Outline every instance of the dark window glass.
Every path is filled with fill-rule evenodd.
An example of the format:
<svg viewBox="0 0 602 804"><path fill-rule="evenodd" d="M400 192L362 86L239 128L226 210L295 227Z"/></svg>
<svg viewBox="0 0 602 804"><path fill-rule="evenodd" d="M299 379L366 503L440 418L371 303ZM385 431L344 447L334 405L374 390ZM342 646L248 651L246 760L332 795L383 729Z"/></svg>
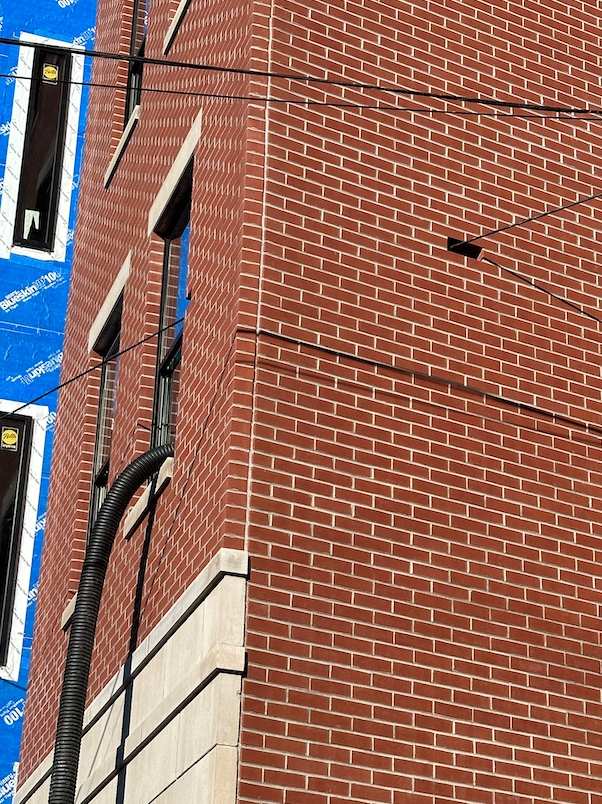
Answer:
<svg viewBox="0 0 602 804"><path fill-rule="evenodd" d="M108 492L109 465L114 422L119 358L121 302L114 311L104 333L95 348L105 361L102 365L94 460L92 495L89 524L91 528Z"/></svg>
<svg viewBox="0 0 602 804"><path fill-rule="evenodd" d="M181 235L165 242L161 315L161 332L159 336L158 353L159 360L156 395L155 424L154 430L155 444L172 443L175 436L175 427L180 379L180 365L181 359L183 318L188 302L186 289L190 225L189 221Z"/></svg>
<svg viewBox="0 0 602 804"><path fill-rule="evenodd" d="M0 524L1 530L0 553L0 664L6 664L8 652L17 575L29 461L31 432L31 419L16 416L3 418L0 422Z"/></svg>
<svg viewBox="0 0 602 804"><path fill-rule="evenodd" d="M130 55L143 57L145 50L145 42L148 17L149 0L135 0L132 21L132 31L130 45ZM143 74L143 62L130 62L128 70L128 76L125 113L124 125L126 125L134 109L141 102Z"/></svg>
<svg viewBox="0 0 602 804"><path fill-rule="evenodd" d="M70 56L59 51L39 49L35 54L18 199L14 244L47 250L53 249L60 183L70 76Z"/></svg>
<svg viewBox="0 0 602 804"><path fill-rule="evenodd" d="M160 332L158 340L158 358L153 427L153 446L173 442L175 435L175 424L177 415L183 332L183 317L188 304L187 289L187 276L190 230L190 214L192 179L192 163L190 163L156 230L165 239L160 320Z"/></svg>
<svg viewBox="0 0 602 804"><path fill-rule="evenodd" d="M175 436L175 429L177 414L177 408L180 380L182 338L180 337L173 343L173 347L159 369L157 388L156 406L157 412L154 440L155 445L173 443Z"/></svg>
<svg viewBox="0 0 602 804"><path fill-rule="evenodd" d="M140 105L142 92L143 66L143 62L131 62L128 73L128 82L126 100L125 123L127 123L136 106ZM141 47L135 55L144 56L145 43L143 42Z"/></svg>
<svg viewBox="0 0 602 804"><path fill-rule="evenodd" d="M188 305L187 290L187 275L190 229L189 221L181 235L165 242L161 315L161 338L163 351L162 358L166 357L167 344L174 341L181 333L183 325L182 319Z"/></svg>

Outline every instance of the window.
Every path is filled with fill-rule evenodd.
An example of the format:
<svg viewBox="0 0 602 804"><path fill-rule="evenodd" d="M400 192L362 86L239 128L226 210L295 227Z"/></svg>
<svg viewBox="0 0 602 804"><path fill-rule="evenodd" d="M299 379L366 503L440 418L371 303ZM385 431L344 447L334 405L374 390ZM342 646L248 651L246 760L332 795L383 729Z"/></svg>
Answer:
<svg viewBox="0 0 602 804"><path fill-rule="evenodd" d="M130 49L130 56L144 57L149 0L134 0ZM136 107L140 105L142 92L143 66L143 61L134 61L129 63L125 111L124 127L126 126Z"/></svg>
<svg viewBox="0 0 602 804"><path fill-rule="evenodd" d="M89 522L89 527L92 527L108 491L109 467L113 431L118 373L121 314L123 295L119 300L112 312L93 350L104 359L101 371L99 401L93 470L92 493Z"/></svg>
<svg viewBox="0 0 602 804"><path fill-rule="evenodd" d="M34 551L37 535L38 506L43 479L44 449L49 412L47 407L32 405L23 406L19 401L0 399L0 474L0 508L1 530L0 555L0 678L17 681L20 674ZM12 412L19 407L19 414Z"/></svg>
<svg viewBox="0 0 602 804"><path fill-rule="evenodd" d="M64 261L66 255L72 206L73 183L76 158L84 65L84 56L64 50L66 43L22 33L19 53L6 160L0 207L0 259L8 259L13 252L40 260Z"/></svg>
<svg viewBox="0 0 602 804"><path fill-rule="evenodd" d="M160 317L160 332L158 340L158 357L153 425L153 446L174 442L180 382L180 369L183 334L183 317L188 304L187 277L192 179L192 161L184 172L168 206L155 230L164 240L163 276Z"/></svg>
<svg viewBox="0 0 602 804"><path fill-rule="evenodd" d="M128 82L126 98L126 105L124 125L128 122L136 107L140 105L142 92L143 62L131 62L128 74ZM134 55L144 57L145 42L144 40L141 47Z"/></svg>
<svg viewBox="0 0 602 804"><path fill-rule="evenodd" d="M15 595L21 536L24 513L30 450L32 424L29 418L15 415L3 418L0 422L0 624L0 665L6 665L7 661Z"/></svg>
<svg viewBox="0 0 602 804"><path fill-rule="evenodd" d="M13 244L53 251L61 169L61 159L64 147L65 124L68 99L71 61L68 53L39 48L35 55L19 190Z"/></svg>

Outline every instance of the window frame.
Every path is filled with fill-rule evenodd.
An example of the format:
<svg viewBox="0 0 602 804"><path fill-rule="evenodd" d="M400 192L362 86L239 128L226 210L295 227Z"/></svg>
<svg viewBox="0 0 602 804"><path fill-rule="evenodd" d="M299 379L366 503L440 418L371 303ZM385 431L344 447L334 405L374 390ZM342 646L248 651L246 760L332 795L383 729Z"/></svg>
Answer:
<svg viewBox="0 0 602 804"><path fill-rule="evenodd" d="M30 442L27 473L23 499L23 512L19 537L18 557L15 562L15 583L8 639L8 650L0 669L0 678L16 682L19 678L24 639L32 565L36 536L36 527L42 479L46 428L49 412L48 406L28 405L24 407L18 401L0 399L0 414L7 414L13 417L13 411L19 410L13 418L28 418L31 423Z"/></svg>
<svg viewBox="0 0 602 804"><path fill-rule="evenodd" d="M172 443L172 429L174 425L173 419L177 414L177 394L174 400L174 382L179 382L178 370L181 364L181 359L183 339L181 331L172 344L157 371L157 376L155 402L155 414L153 424L153 437L152 446L157 446Z"/></svg>
<svg viewBox="0 0 602 804"><path fill-rule="evenodd" d="M183 171L179 181L154 230L164 241L161 299L159 317L159 326L160 330L157 341L157 362L155 382L151 442L152 447L170 443L175 435L175 422L171 420L177 415L177 392L174 397L174 383L179 381L178 373L181 364L183 340L183 323L171 333L173 321L168 321L168 296L174 267L171 250L174 243L179 242L187 230L190 234L190 216L192 201L192 187L193 159L191 158ZM185 300L189 300L187 280L188 258L186 264L186 275ZM182 267L178 264L178 275ZM173 319L177 321L177 312Z"/></svg>
<svg viewBox="0 0 602 804"><path fill-rule="evenodd" d="M101 369L94 448L92 481L88 525L88 538L108 490L108 486L112 440L114 429L115 411L118 383L118 369L123 295L122 291L107 320L92 350L104 360ZM107 426L109 428L108 449L106 434ZM111 412L110 418L106 413L110 408Z"/></svg>
<svg viewBox="0 0 602 804"><path fill-rule="evenodd" d="M126 90L123 128L126 129L137 107L141 105L144 67L144 61L129 61L128 66L128 72ZM143 58L145 52L147 23L148 19L149 0L134 0L132 15L132 24L129 51L129 55Z"/></svg>
<svg viewBox="0 0 602 804"><path fill-rule="evenodd" d="M6 665L10 644L10 634L16 589L18 559L25 511L25 502L27 482L31 452L31 444L33 424L30 417L15 414L4 419L0 422L0 429L9 425L22 426L22 441L20 447L17 441L17 448L13 453L11 447L11 457L18 451L18 466L16 470L16 482L14 494L15 513L12 518L5 557L0 549L0 665ZM4 557L6 561L6 577L1 576ZM0 534L0 546L4 540ZM4 528L2 520L0 527Z"/></svg>
<svg viewBox="0 0 602 804"><path fill-rule="evenodd" d="M164 39L163 46L163 55L167 55L172 47L176 37L183 22L186 14L191 3L191 0L180 0L179 4L170 23L169 27Z"/></svg>
<svg viewBox="0 0 602 804"><path fill-rule="evenodd" d="M124 129L126 128L137 107L141 105L144 63L143 61L130 61L128 69L128 73L125 104ZM143 39L142 43L137 52L132 54L143 59L145 50L146 39Z"/></svg>
<svg viewBox="0 0 602 804"><path fill-rule="evenodd" d="M0 259L9 259L12 254L23 255L35 260L65 262L69 238L69 225L71 214L71 200L74 187L74 174L78 147L79 127L84 71L84 55L75 51L84 49L82 45L29 34L22 34L17 67L12 112L0 207ZM53 246L51 251L29 246L14 245L14 238L17 216L17 203L23 163L27 117L29 108L36 47L61 50L68 48L71 54L71 82L68 95L64 142L60 159L61 164Z"/></svg>
<svg viewBox="0 0 602 804"><path fill-rule="evenodd" d="M60 189L60 179L65 143L72 63L71 53L60 48L38 46L34 51L29 99L18 194L13 241L14 246L49 252L53 252L56 230L57 208ZM59 102L57 133L54 153L48 224L49 236L39 243L18 234L25 226L24 219L26 210L23 194L25 179L28 168L28 158L33 135L34 121L34 108L36 100L36 92L43 88L43 83L38 74L41 69L43 55L54 53L65 57L64 75L58 79L61 90Z"/></svg>

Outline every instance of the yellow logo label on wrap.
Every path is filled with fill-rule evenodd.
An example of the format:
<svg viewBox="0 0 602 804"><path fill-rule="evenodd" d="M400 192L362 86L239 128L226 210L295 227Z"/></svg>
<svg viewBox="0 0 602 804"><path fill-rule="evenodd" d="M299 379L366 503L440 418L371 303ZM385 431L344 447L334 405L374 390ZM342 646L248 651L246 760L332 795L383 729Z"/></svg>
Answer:
<svg viewBox="0 0 602 804"><path fill-rule="evenodd" d="M2 449L7 449L12 451L16 451L18 447L19 431L12 427L2 427L1 444Z"/></svg>
<svg viewBox="0 0 602 804"><path fill-rule="evenodd" d="M44 63L43 68L43 81L47 83L51 83L55 84L58 82L59 74L59 70L57 65L49 64Z"/></svg>

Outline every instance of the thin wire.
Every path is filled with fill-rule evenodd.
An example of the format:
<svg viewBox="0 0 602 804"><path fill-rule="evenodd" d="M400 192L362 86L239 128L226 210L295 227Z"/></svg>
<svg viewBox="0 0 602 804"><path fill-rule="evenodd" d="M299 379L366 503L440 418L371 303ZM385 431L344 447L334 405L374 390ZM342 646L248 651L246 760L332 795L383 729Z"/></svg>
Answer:
<svg viewBox="0 0 602 804"><path fill-rule="evenodd" d="M466 240L457 243L450 247L449 251L457 251L460 247L492 236L527 224L575 207L581 204L590 202L597 199L602 198L602 192L598 192L594 194L553 209L543 212L508 225L503 226Z"/></svg>
<svg viewBox="0 0 602 804"><path fill-rule="evenodd" d="M105 358L78 374L60 383L55 387L12 410L0 415L0 421L13 415L18 412L73 383L122 355L153 339L166 330L176 326L185 320L183 316L174 322L152 333L144 338Z"/></svg>
<svg viewBox="0 0 602 804"><path fill-rule="evenodd" d="M80 55L119 61L198 70L208 72L215 72L231 75L271 78L315 84L336 86L344 88L377 91L401 95L494 106L504 108L514 108L561 113L590 114L602 114L602 109L591 109L587 108L575 109L565 107L510 101L503 101L491 98L483 98L443 93L437 93L368 83L347 81L340 79L328 79L311 76L240 68L233 68L197 63L192 63L124 54L112 53L91 49L60 47L55 49ZM0 44L37 48L40 44L0 37Z"/></svg>
<svg viewBox="0 0 602 804"><path fill-rule="evenodd" d="M252 334L256 341L261 334L298 345L307 347L374 366L387 368L445 383L472 391L508 402L515 407L525 407L532 411L541 410L547 417L573 421L580 427L602 436L602 429L554 413L518 403L476 389L419 372L403 369L396 366L371 360L347 353L285 336L262 329L258 330L238 327L224 361L224 365L206 415L192 460L187 472L187 478L178 499L175 512L161 549L140 614L140 622L144 614L165 555L166 550L174 527L177 520L192 473L192 469L198 459L212 413L226 372L237 335L241 333ZM410 403L408 410L414 402L419 406L428 406L469 417L474 417L520 429L526 429L556 437L555 433L524 424L512 424L499 418L490 417L474 412L461 410L401 394L395 394ZM267 362L283 366L284 371L290 368L286 362L267 359ZM599 441L589 442L577 438L577 442L589 445L598 445Z"/></svg>
<svg viewBox="0 0 602 804"><path fill-rule="evenodd" d="M424 408L426 410L434 409L444 411L447 415L456 413L458 417L476 418L486 422L500 424L520 430L525 430L558 437L558 433L540 426L530 425L523 423L513 423L501 417L488 416L481 412L466 410L449 405L445 405L396 391L388 390L356 380L350 382L368 392L373 392L405 402L408 410ZM275 359L265 357L261 358L264 365L272 366L276 370L291 374L297 370L305 376L319 377L320 381L325 384L330 380L335 384L336 378L311 369L285 364ZM601 441L593 435L589 438L572 433L570 437L570 441L591 446L599 445Z"/></svg>
<svg viewBox="0 0 602 804"><path fill-rule="evenodd" d="M531 404L519 402L483 389L436 375L381 361L377 361L332 348L283 335L262 329L258 330L239 327L235 332L254 335L261 334L291 344L317 350L335 357L348 359L371 367L392 371L456 389L470 392L520 410L525 410L568 425L573 425L588 432L602 435L602 428L584 421L550 411ZM82 372L62 382L55 387L13 410L0 415L0 420L8 417L86 376L109 361L104 359ZM165 330L177 325L183 321L184 316L172 324L157 331L118 352L110 358L111 360L134 349L155 337ZM554 296L555 298L568 304L580 312L597 321L601 321L562 297ZM507 270L523 281L532 284L528 279L507 269L502 270ZM539 289L551 295L546 289L535 285Z"/></svg>
<svg viewBox="0 0 602 804"><path fill-rule="evenodd" d="M210 99L235 100L309 107L336 108L354 110L370 110L388 112L398 112L431 115L443 115L472 117L510 118L540 120L570 120L592 122L602 122L602 110L564 110L564 114L552 115L472 111L466 110L428 109L420 107L402 107L384 104L363 104L340 101L314 101L307 99L288 99L251 95L235 95L231 94L169 89L142 86L138 89L142 92L169 95ZM57 85L67 84L76 86L113 89L123 88L119 85L88 81L61 81ZM34 81L34 75L22 76L6 73L0 73L0 78L13 79L17 81ZM590 117L575 117L575 115L595 115Z"/></svg>
<svg viewBox="0 0 602 804"><path fill-rule="evenodd" d="M530 278L503 266L488 257L483 257L482 260L488 262L503 271L510 274L521 281L548 295L553 298L598 323L602 323L602 319L582 308L565 297L556 294L540 285Z"/></svg>
<svg viewBox="0 0 602 804"><path fill-rule="evenodd" d="M556 422L577 427L587 432L602 436L602 428L593 424L526 403L520 402L489 391L454 380L393 364L362 357L357 355L266 330L255 330L244 328L239 328L239 332L250 334L258 333L290 344L322 352L334 357L348 359L354 362L420 379L457 390L466 391L511 407L517 410L522 410L537 414Z"/></svg>

